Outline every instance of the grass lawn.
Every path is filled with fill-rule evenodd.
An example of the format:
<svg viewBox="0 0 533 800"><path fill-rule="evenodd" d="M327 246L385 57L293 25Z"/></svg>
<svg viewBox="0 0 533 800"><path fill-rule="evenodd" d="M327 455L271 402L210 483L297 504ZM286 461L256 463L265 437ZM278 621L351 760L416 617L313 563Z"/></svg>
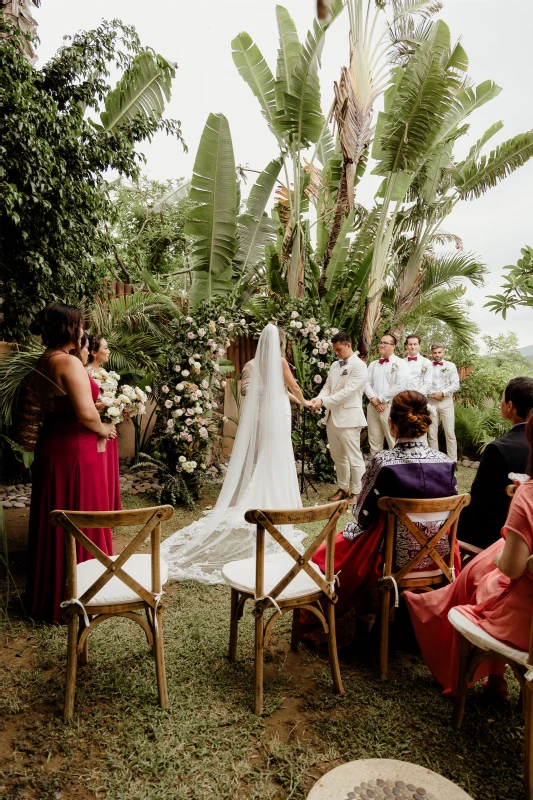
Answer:
<svg viewBox="0 0 533 800"><path fill-rule="evenodd" d="M231 665L226 657L229 634L229 588L185 583L168 585L164 618L167 671L171 707L167 713L158 708L153 660L140 628L126 620L112 620L98 627L89 640L89 665L79 670L74 721L66 726L61 719L66 648L66 627L37 625L21 618L14 601L3 652L3 728L0 752L4 773L0 785L0 797L6 800L85 800L92 797L113 800L210 800L214 798L257 800L304 798L315 780L339 763L358 758L397 758L425 765L451 779L479 800L522 797L522 718L516 707L517 685L513 680L509 700L490 706L479 687L470 691L462 730L455 733L450 724L452 701L443 697L421 658L402 614L391 630L390 679L382 683L378 677L378 644L376 631L358 636L351 650L341 653L341 670L346 692L341 699L333 693L326 658L302 646L296 655L289 650L289 621L287 617L275 627L266 658L265 683L265 715L258 719L251 711L253 698L252 617L246 610L241 625L238 663ZM165 535L200 515L202 507L213 504L218 488L211 487L193 514L179 510L165 529ZM467 489L474 472L460 468L460 489ZM319 497L310 492L310 503L322 502L332 487L320 486ZM121 543L133 533L118 532Z"/></svg>

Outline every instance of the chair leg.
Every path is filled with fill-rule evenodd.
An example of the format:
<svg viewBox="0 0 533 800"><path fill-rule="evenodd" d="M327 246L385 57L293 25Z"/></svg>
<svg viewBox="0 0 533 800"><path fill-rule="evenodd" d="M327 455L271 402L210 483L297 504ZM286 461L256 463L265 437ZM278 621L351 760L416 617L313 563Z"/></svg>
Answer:
<svg viewBox="0 0 533 800"><path fill-rule="evenodd" d="M159 701L161 708L168 709L168 696L166 676L164 652L163 639L162 612L158 611L154 616L157 620L157 627L154 622L153 630L155 662Z"/></svg>
<svg viewBox="0 0 533 800"><path fill-rule="evenodd" d="M530 681L526 680L523 692L523 701L525 722L524 733L524 796L526 800L533 800L533 687Z"/></svg>
<svg viewBox="0 0 533 800"><path fill-rule="evenodd" d="M326 600L325 605L326 618L328 626L328 647L329 659L333 682L335 690L339 695L343 695L344 691L340 671L336 639L335 614L334 604Z"/></svg>
<svg viewBox="0 0 533 800"><path fill-rule="evenodd" d="M155 639L153 635L154 627L154 617L152 608L148 604L145 609L146 616L148 624L152 632L152 643L151 647L152 653L155 657L156 654Z"/></svg>
<svg viewBox="0 0 533 800"><path fill-rule="evenodd" d="M78 631L78 617L74 616L68 623L67 654L66 685L65 690L64 713L64 719L69 722L72 719L74 707L75 692L77 669L77 653Z"/></svg>
<svg viewBox="0 0 533 800"><path fill-rule="evenodd" d="M390 591L388 586L383 586L382 591L381 631L380 652L380 676L382 680L386 680L388 676L388 649L389 627L390 603Z"/></svg>
<svg viewBox="0 0 533 800"><path fill-rule="evenodd" d="M291 634L291 650L297 651L300 638L300 610L297 606L293 611L292 623Z"/></svg>
<svg viewBox="0 0 533 800"><path fill-rule="evenodd" d="M460 656L458 676L452 720L453 726L458 730L461 725L465 707L467 690L467 684L466 675L471 652L471 642L461 635L460 648Z"/></svg>
<svg viewBox="0 0 533 800"><path fill-rule="evenodd" d="M231 588L231 598L230 621L230 634L228 658L230 662L235 662L237 652L238 630L238 618L237 613L239 601L239 593L233 588Z"/></svg>
<svg viewBox="0 0 533 800"><path fill-rule="evenodd" d="M263 613L258 613L255 617L255 664L254 713L261 717L263 710L263 680L264 636Z"/></svg>

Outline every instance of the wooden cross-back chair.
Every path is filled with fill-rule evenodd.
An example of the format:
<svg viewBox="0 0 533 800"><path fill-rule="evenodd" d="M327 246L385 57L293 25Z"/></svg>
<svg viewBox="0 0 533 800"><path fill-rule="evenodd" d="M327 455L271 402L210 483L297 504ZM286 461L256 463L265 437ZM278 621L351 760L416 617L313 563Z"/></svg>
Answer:
<svg viewBox="0 0 533 800"><path fill-rule="evenodd" d="M380 658L380 671L381 679L386 680L388 672L388 650L389 624L399 601L399 592L404 589L416 589L420 591L430 591L454 580L454 555L458 520L462 509L470 503L470 494L464 494L449 497L430 499L414 499L383 497L379 499L378 504L381 509L387 512L386 531L384 551L383 576L378 580L382 596ZM414 556L400 569L395 569L396 524L399 519L421 546ZM442 527L429 539L410 518L409 514L426 514L435 512L448 512L448 516ZM446 562L435 548L441 540L447 534L450 548ZM422 571L414 572L425 557L430 557L438 567ZM393 589L394 603L391 603L391 589Z"/></svg>
<svg viewBox="0 0 533 800"><path fill-rule="evenodd" d="M73 714L78 656L81 666L88 663L88 635L99 623L111 617L122 616L135 621L142 627L155 657L159 701L162 708L168 708L168 699L163 648L162 617L164 605L161 601L162 587L167 580L168 568L160 559L161 521L170 519L174 511L170 505L142 509L108 512L82 512L55 510L50 515L51 525L64 528L67 576L66 600L61 604L65 609L62 617L68 625L67 670L64 709L64 719L70 720ZM108 556L79 529L144 525L118 556ZM77 564L76 559L76 541L95 558ZM136 551L149 536L151 541L151 553L137 555ZM146 620L140 615L135 611L145 611Z"/></svg>
<svg viewBox="0 0 533 800"><path fill-rule="evenodd" d="M481 663L486 660L501 660L510 666L521 687L524 718L524 800L533 800L533 607L532 612L530 632L529 651L520 651L488 634L474 622L466 617L456 608L449 610L448 619L460 636L460 666L452 721L455 728L460 729L465 708L467 689ZM513 497L516 489L515 485L510 485L505 489L508 496ZM533 555L527 559L527 570L533 574Z"/></svg>
<svg viewBox="0 0 533 800"><path fill-rule="evenodd" d="M348 505L346 500L316 507L291 510L248 510L245 516L247 522L257 525L256 557L226 564L222 570L222 575L231 588L231 609L229 659L235 662L239 621L242 617L245 602L249 599L254 600L255 634L255 691L254 712L261 716L263 709L263 667L264 649L267 645L274 623L285 613L293 611L291 648L296 651L299 638L299 615L301 610L307 610L317 617L328 639L329 658L334 686L338 694L343 694L336 644L334 606L337 601L335 590L334 559L335 535L339 518L346 512ZM304 524L328 520L323 530L303 554L299 553L276 526ZM310 560L324 540L326 544L326 577ZM283 552L265 555L265 530L279 544ZM274 613L265 623L265 611L275 609Z"/></svg>

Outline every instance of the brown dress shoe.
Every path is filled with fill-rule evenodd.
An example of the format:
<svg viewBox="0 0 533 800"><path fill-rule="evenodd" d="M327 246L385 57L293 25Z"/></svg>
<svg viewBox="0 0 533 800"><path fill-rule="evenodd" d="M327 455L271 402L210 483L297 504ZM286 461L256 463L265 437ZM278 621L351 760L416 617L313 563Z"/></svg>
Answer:
<svg viewBox="0 0 533 800"><path fill-rule="evenodd" d="M347 493L343 490L339 488L336 493L329 497L328 500L329 502L339 501L343 500L348 497Z"/></svg>

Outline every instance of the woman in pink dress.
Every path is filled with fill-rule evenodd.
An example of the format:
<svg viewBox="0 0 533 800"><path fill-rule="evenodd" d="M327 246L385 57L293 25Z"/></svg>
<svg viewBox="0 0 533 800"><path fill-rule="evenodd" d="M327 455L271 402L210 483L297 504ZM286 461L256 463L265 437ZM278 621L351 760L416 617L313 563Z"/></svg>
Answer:
<svg viewBox="0 0 533 800"><path fill-rule="evenodd" d="M525 569L527 560L533 552L533 479L516 489L500 539L481 553L468 564L454 583L446 587L427 594L406 593L405 596L420 648L430 670L444 690L444 694L455 694L458 678L460 637L448 620L448 611L454 607L492 636L520 650L528 651L533 600L533 575ZM485 661L479 666L471 685L480 679L489 676L487 687L502 695L506 694L506 684L503 675L506 666L500 661ZM533 416L529 416L526 432L531 451L527 474L533 474Z"/></svg>
<svg viewBox="0 0 533 800"><path fill-rule="evenodd" d="M40 334L47 348L36 367L36 387L44 413L44 419L37 443L32 471L33 486L29 525L28 552L28 571L25 603L28 615L34 619L57 623L61 618L60 602L64 599L65 585L64 534L62 528L52 527L49 522L50 512L55 509L93 511L110 511L105 458L105 443L116 436L116 426L102 423L95 405L99 388L89 377L80 360L81 314L79 309L56 302L42 311L30 328L33 333ZM85 531L88 537L107 554L113 554L111 530L107 528ZM77 562L92 558L85 550L77 546Z"/></svg>
<svg viewBox="0 0 533 800"><path fill-rule="evenodd" d="M121 493L119 477L119 466L118 437L112 440L108 440L106 444L106 452L107 474L109 493L110 510L122 510ZM101 367L109 360L110 352L107 341L99 334L91 334L89 342L89 356L88 363L89 367L96 371Z"/></svg>

